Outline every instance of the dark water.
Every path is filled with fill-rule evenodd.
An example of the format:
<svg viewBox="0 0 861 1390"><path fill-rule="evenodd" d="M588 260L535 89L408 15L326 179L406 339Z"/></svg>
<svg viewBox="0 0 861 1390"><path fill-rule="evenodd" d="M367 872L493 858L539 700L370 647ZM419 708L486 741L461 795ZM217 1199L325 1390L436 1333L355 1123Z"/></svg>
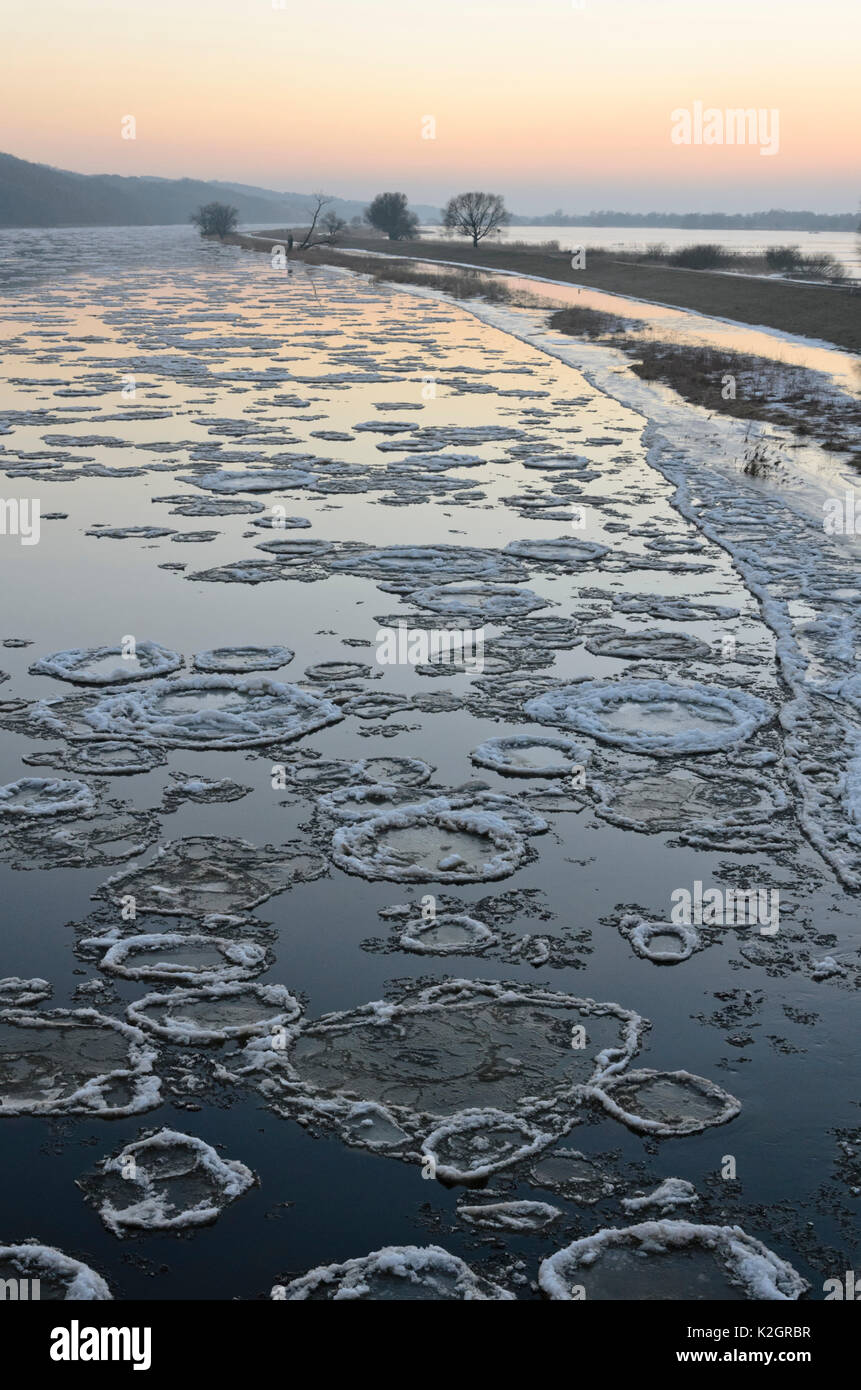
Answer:
<svg viewBox="0 0 861 1390"><path fill-rule="evenodd" d="M185 228L2 234L5 358L0 394L5 498L39 497L43 520L38 546L2 534L3 638L27 638L32 646L0 648L3 701L56 697L78 689L27 668L55 651L151 638L185 656L223 645L284 643L297 654L273 679L296 681L316 662L354 660L373 668L362 688L414 696L449 691L464 703L443 713L412 707L381 720L350 716L291 745L330 760L402 755L433 766L432 788L457 788L473 777L522 801L538 784L474 767L468 752L489 737L561 731L525 721L519 699L488 711L469 699L470 676L431 677L374 662L377 618L416 610L371 578L336 572L257 585L190 579L195 572L267 556L253 547L273 535L393 545L504 546L514 539L573 536L609 546L603 561L569 571L530 565L526 586L550 605L534 615L573 618L582 637L609 626L684 631L710 648L708 660L625 659L557 648L533 679L678 679L741 689L778 707L787 700L768 626L728 555L673 509L671 485L646 461L642 417L591 388L577 372L454 307L321 270L280 277L264 259L198 243ZM477 1232L457 1220L459 1190L422 1180L420 1164L370 1153L273 1113L253 1088L218 1083L212 1067L234 1048L158 1048L164 1103L133 1117L3 1117L0 1244L34 1238L91 1264L119 1298L256 1298L280 1279L391 1245L436 1243L529 1298L541 1257L602 1226L629 1223L619 1200L674 1175L691 1181L701 1201L684 1219L741 1225L807 1278L814 1298L858 1258L853 1195L838 1130L859 1132L852 986L857 960L857 900L803 835L776 725L749 745L779 753L760 775L789 796L780 845L685 847L672 832L638 833L596 817L592 803L547 814L549 832L531 839L533 857L502 881L459 885L373 881L341 871L331 859L332 824L313 814L316 788L272 790L272 756L261 749L169 748L165 764L139 776L90 778L100 808L112 800L154 813L157 843L204 835L239 838L259 847L297 840L326 859L326 875L273 896L252 914L268 926L275 961L259 983L283 983L301 998L308 1019L388 996L394 981L504 980L619 1004L651 1022L632 1067L688 1071L716 1082L742 1103L731 1124L680 1138L643 1138L592 1107L559 1143L598 1156L616 1191L591 1208L530 1183L527 1165L495 1175L473 1200L543 1199L563 1209L555 1229L539 1237ZM260 1183L192 1235L146 1234L119 1242L84 1200L75 1179L143 1133L165 1126L198 1136L255 1171ZM54 987L46 1008L93 1006L116 1018L154 984L112 979L113 995L86 992L104 974L74 946L108 876L152 858L153 847L130 861L57 868L3 853L0 976L45 977ZM668 919L673 891L695 882L778 886L787 914L777 942L744 956L755 928L703 929L707 947L679 966L661 968L635 954L616 924L625 907L656 923ZM379 473L379 484L351 491L342 472L327 491L292 488L255 496L311 523L297 532L254 529L249 515L178 517L157 496L207 497L187 480L196 461L213 471L268 467L279 453L304 452ZM407 505L386 505L401 485L376 432L324 442L313 431L343 431L379 415L427 428L515 428L516 436L454 445L482 462L443 474L477 483L480 495L414 492ZM530 966L505 948L451 957L404 953L380 910L427 894L453 899L510 939L529 934L568 944L567 962ZM530 442L536 453L582 452L592 473L575 494L587 503L587 529L521 515L505 498L554 489L555 475L522 466ZM83 775L21 761L71 746L56 732L42 740L10 728L0 732L0 779ZM611 601L623 594L686 598L738 609L736 619L628 619ZM173 772L230 779L250 789L241 800L163 808ZM698 760L628 757L585 737L602 777L619 788L634 774ZM87 536L98 524L218 532L205 543ZM219 419L266 427L251 439L210 432ZM845 973L816 982L811 962L837 955ZM729 630L745 659L725 665L713 655ZM180 1080L189 1051L204 1089L191 1094ZM389 380L337 382L337 374L374 371ZM698 762L729 778L734 768L719 755ZM421 411L377 412L379 403L420 404ZM88 476L92 463L140 475ZM737 1181L720 1179L726 1155L736 1158ZM55 457L22 465L22 455L47 450ZM129 372L136 378L133 403L121 395ZM638 1297L621 1275L615 1297ZM700 567L654 569L656 558ZM284 393L310 405L279 405Z"/></svg>

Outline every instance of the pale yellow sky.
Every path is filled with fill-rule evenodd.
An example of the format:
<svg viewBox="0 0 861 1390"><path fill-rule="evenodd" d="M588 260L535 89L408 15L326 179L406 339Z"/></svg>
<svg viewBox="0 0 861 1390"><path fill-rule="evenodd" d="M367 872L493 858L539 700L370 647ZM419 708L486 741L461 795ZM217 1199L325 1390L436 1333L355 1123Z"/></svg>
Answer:
<svg viewBox="0 0 861 1390"><path fill-rule="evenodd" d="M853 0L595 0L399 0L202 0L5 0L1 150L78 171L220 178L298 191L319 187L361 199L382 188L401 187L415 200L435 203L466 186L492 187L519 211L656 208L741 210L773 206L850 210L859 202L854 138L859 126L861 7ZM699 101L705 107L779 110L779 149L765 158L757 145L679 145L670 141L671 113ZM136 139L121 139L121 120L135 116ZM435 118L435 139L421 138L425 117Z"/></svg>

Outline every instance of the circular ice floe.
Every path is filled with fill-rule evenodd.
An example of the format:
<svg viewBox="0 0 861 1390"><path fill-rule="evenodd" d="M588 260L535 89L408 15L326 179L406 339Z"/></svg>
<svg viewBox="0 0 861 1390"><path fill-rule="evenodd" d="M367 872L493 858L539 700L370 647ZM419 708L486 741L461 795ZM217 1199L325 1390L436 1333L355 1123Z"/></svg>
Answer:
<svg viewBox="0 0 861 1390"><path fill-rule="evenodd" d="M532 1183L559 1193L568 1199L583 1205L591 1205L614 1192L615 1185L595 1160L576 1150L556 1150L542 1155L529 1172Z"/></svg>
<svg viewBox="0 0 861 1390"><path fill-rule="evenodd" d="M133 895L138 912L147 911L184 916L203 917L213 913L230 914L249 910L284 890L292 883L317 876L325 866L323 860L289 848L257 847L244 841L211 836L196 836L169 842L161 847L151 862L114 876L102 884L97 894L122 907L125 895Z"/></svg>
<svg viewBox="0 0 861 1390"><path fill-rule="evenodd" d="M493 621L532 612L549 606L549 602L530 590L509 585L477 583L445 583L411 591L408 598L422 609L454 616L474 622Z"/></svg>
<svg viewBox="0 0 861 1390"><path fill-rule="evenodd" d="M101 646L56 652L37 661L30 668L32 673L49 675L76 684L91 686L113 685L165 676L179 669L184 662L181 655L151 641L136 642L134 657L124 657L122 646Z"/></svg>
<svg viewBox="0 0 861 1390"><path fill-rule="evenodd" d="M294 487L313 486L316 480L313 473L289 468L249 470L245 472L224 470L201 476L182 477L180 481L186 481L197 487L221 495L234 495L240 493L263 493L287 490Z"/></svg>
<svg viewBox="0 0 861 1390"><path fill-rule="evenodd" d="M235 1038L279 1034L300 1017L302 1007L283 985L224 984L200 989L174 990L167 994L151 993L129 1005L127 1017L143 1029L176 1044L197 1045L222 1042Z"/></svg>
<svg viewBox="0 0 861 1390"><path fill-rule="evenodd" d="M452 546L395 546L356 552L347 550L328 562L331 568L383 581L380 586L391 592L408 592L416 588L418 580L518 580L527 577L524 568L514 560L492 550Z"/></svg>
<svg viewBox="0 0 861 1390"><path fill-rule="evenodd" d="M553 539L530 539L514 541L505 546L504 553L536 563L547 564L580 565L599 558L608 552L609 547L593 542L589 542L569 537L560 537Z"/></svg>
<svg viewBox="0 0 861 1390"><path fill-rule="evenodd" d="M555 1141L556 1134L542 1130L535 1124L505 1112L485 1109L476 1111L465 1111L439 1126L423 1139L421 1149L424 1158L432 1160L436 1177L445 1183L466 1185L482 1182L493 1174L535 1155Z"/></svg>
<svg viewBox="0 0 861 1390"><path fill-rule="evenodd" d="M626 769L616 786L597 782L593 786L601 799L595 810L598 815L614 824L644 832L657 832L674 829L683 830L688 834L715 835L772 822L775 813L786 808L787 798L780 788L766 786L761 774L693 769L682 766L659 772L632 773Z"/></svg>
<svg viewBox="0 0 861 1390"><path fill-rule="evenodd" d="M393 756L378 756L360 760L355 766L355 770L364 780L377 784L393 784L409 786L420 785L429 781L434 769L421 759Z"/></svg>
<svg viewBox="0 0 861 1390"><path fill-rule="evenodd" d="M249 646L222 647L199 652L193 658L193 666L199 671L209 673L242 673L277 669L288 664L293 660L295 653L284 646L274 645L269 647Z"/></svg>
<svg viewBox="0 0 861 1390"><path fill-rule="evenodd" d="M668 922L650 923L633 915L622 919L620 928L627 937L637 955L661 965L677 964L689 958L701 943L699 933L690 926Z"/></svg>
<svg viewBox="0 0 861 1390"><path fill-rule="evenodd" d="M95 809L94 791L84 782L73 780L34 778L25 778L0 787L0 816L35 817L81 814L85 815Z"/></svg>
<svg viewBox="0 0 861 1390"><path fill-rule="evenodd" d="M111 776L142 774L168 762L166 752L155 745L145 746L126 740L105 740L78 744L50 755L41 755L23 759L30 764L49 762L68 771Z"/></svg>
<svg viewBox="0 0 861 1390"><path fill-rule="evenodd" d="M324 685L346 681L367 679L371 673L371 668L363 663L346 661L331 661L316 664L307 668L305 672L305 678L313 683Z"/></svg>
<svg viewBox="0 0 861 1390"><path fill-rule="evenodd" d="M342 1301L363 1299L373 1301L460 1300L469 1301L512 1300L516 1295L476 1274L461 1259L432 1244L426 1247L404 1246L388 1246L364 1257L316 1268L285 1286L276 1286L271 1295L273 1299Z"/></svg>
<svg viewBox="0 0 861 1390"><path fill-rule="evenodd" d="M90 1009L58 1010L40 1013L0 1009L0 1115L89 1114L107 1117L134 1114L159 1104L160 1082L151 1070L156 1054L138 1028Z"/></svg>
<svg viewBox="0 0 861 1390"><path fill-rule="evenodd" d="M315 559L331 554L334 550L333 544L320 538L284 537L260 542L254 548L272 554L287 561Z"/></svg>
<svg viewBox="0 0 861 1390"><path fill-rule="evenodd" d="M637 1132L668 1137L698 1133L708 1128L727 1123L740 1113L742 1103L715 1083L683 1070L669 1072L641 1069L600 1081L591 1091L612 1116Z"/></svg>
<svg viewBox="0 0 861 1390"><path fill-rule="evenodd" d="M256 1084L276 1113L335 1131L346 1144L383 1150L387 1155L414 1162L427 1152L451 1181L472 1181L485 1172L505 1168L554 1141L575 1123L579 1104L592 1096L589 1087L627 1064L638 1048L645 1021L615 1003L602 1003L528 985L454 979L432 986L405 988L397 1001L382 1000L296 1025L280 1049L271 1038L253 1039L225 1075L232 1081ZM368 1106L385 1109L386 1137L384 1146L358 1120L368 1118Z"/></svg>
<svg viewBox="0 0 861 1390"><path fill-rule="evenodd" d="M474 1205L458 1205L457 1216L471 1226L481 1229L520 1233L538 1233L544 1231L562 1216L561 1209L550 1204L536 1201L521 1200L515 1201Z"/></svg>
<svg viewBox="0 0 861 1390"><path fill-rule="evenodd" d="M54 1248L34 1241L28 1241L14 1245L0 1245L0 1281L13 1280L38 1281L39 1293L30 1296L57 1301L112 1301L112 1295L105 1280L90 1267Z"/></svg>
<svg viewBox="0 0 861 1390"><path fill-rule="evenodd" d="M538 1279L542 1293L554 1300L571 1301L580 1298L625 1300L796 1300L810 1286L791 1266L738 1226L699 1225L685 1221L657 1220L622 1228L608 1228L575 1242L541 1262Z"/></svg>
<svg viewBox="0 0 861 1390"><path fill-rule="evenodd" d="M446 808L440 799L341 827L335 832L332 843L333 861L343 870L372 880L383 879L399 882L448 882L465 883L501 879L515 872L527 852L523 837L499 816L485 811Z"/></svg>
<svg viewBox="0 0 861 1390"><path fill-rule="evenodd" d="M484 950L496 941L494 934L485 924L464 914L443 913L428 921L420 920L407 924L399 939L399 945L403 949L418 953L439 954L471 953Z"/></svg>
<svg viewBox="0 0 861 1390"><path fill-rule="evenodd" d="M124 1147L119 1153L99 1164L96 1172L77 1182L96 1207L105 1226L119 1238L138 1231L177 1231L212 1224L228 1204L247 1192L256 1182L254 1173L238 1160L224 1160L211 1145L194 1136L166 1128Z"/></svg>
<svg viewBox="0 0 861 1390"><path fill-rule="evenodd" d="M298 688L261 677L246 678L226 675L202 675L174 681L159 681L142 690L128 691L103 698L84 714L85 721L99 733L111 737L123 737L182 747L238 748L297 739L344 717L335 704Z"/></svg>
<svg viewBox="0 0 861 1390"><path fill-rule="evenodd" d="M568 738L536 735L515 735L487 740L470 753L471 760L478 765L489 768L503 775L526 777L562 777L570 774L573 768L585 764L589 756L586 750ZM548 756L548 750L562 754L560 758L554 759Z"/></svg>
<svg viewBox="0 0 861 1390"><path fill-rule="evenodd" d="M670 660L679 661L709 659L713 652L707 644L688 634L651 630L624 632L620 629L613 629L589 637L585 644L587 651L597 655L627 660Z"/></svg>
<svg viewBox="0 0 861 1390"><path fill-rule="evenodd" d="M624 750L659 756L712 752L737 746L773 718L773 711L760 699L742 691L693 684L683 685L655 680L641 681L588 681L575 685L552 689L524 704L525 714L541 723L567 727Z"/></svg>
<svg viewBox="0 0 861 1390"><path fill-rule="evenodd" d="M170 981L193 985L235 982L250 979L266 968L266 948L254 942L237 942L214 936L179 932L130 936L110 944L99 962L99 968L126 979ZM82 947L100 946L98 938L81 942Z"/></svg>
<svg viewBox="0 0 861 1390"><path fill-rule="evenodd" d="M113 527L100 525L89 530L84 534L98 538L107 538L119 540L126 539L156 539L175 534L171 528L164 528L156 526L119 526Z"/></svg>
<svg viewBox="0 0 861 1390"><path fill-rule="evenodd" d="M10 860L16 869L79 867L97 867L119 863L141 854L156 840L158 832L158 818L151 812L127 809L121 802L108 802L102 810L76 816L42 816L16 819L11 824L6 844Z"/></svg>

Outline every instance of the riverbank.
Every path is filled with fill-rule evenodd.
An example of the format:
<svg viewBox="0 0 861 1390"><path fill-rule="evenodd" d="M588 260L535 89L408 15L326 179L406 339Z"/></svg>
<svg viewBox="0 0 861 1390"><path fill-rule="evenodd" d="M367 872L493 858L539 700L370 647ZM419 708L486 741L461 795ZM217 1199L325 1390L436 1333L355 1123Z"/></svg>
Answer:
<svg viewBox="0 0 861 1390"><path fill-rule="evenodd" d="M517 276L443 264L435 268L429 255L419 263L398 255L366 254L321 244L301 254L299 263L340 266L391 284L416 285L458 299L545 310L550 329L625 353L635 374L673 389L687 402L721 414L791 430L801 445L807 440L832 453L852 455L861 427L861 406L848 378L836 382L818 359L828 359L828 350L815 350L817 371L805 363L793 362L787 344L762 332L747 334L746 351L739 346L724 348L679 337L678 314L673 322L647 323L582 305L571 307L571 288L560 284L559 299L555 299L549 275L535 281L531 291L526 273ZM277 242L277 233L234 238L249 249L269 251ZM833 288L765 283L769 289L784 289L789 300L800 288L827 296L836 293ZM674 275L708 276L708 272L669 272ZM742 284L756 288L761 283L746 278ZM622 311L624 297L615 301ZM733 277L710 277L725 282Z"/></svg>
<svg viewBox="0 0 861 1390"><path fill-rule="evenodd" d="M294 249L292 256L311 263L339 264L368 272L367 252L374 252L396 267L404 258L444 262L546 279L605 292L822 341L855 352L861 352L861 301L857 287L820 285L634 262L606 253L588 254L586 268L573 271L570 253L539 247L482 244L477 248L463 242L419 240L394 243L350 234L350 246L319 245L302 252ZM285 233L275 230L250 236L238 234L229 240L250 250L269 251Z"/></svg>

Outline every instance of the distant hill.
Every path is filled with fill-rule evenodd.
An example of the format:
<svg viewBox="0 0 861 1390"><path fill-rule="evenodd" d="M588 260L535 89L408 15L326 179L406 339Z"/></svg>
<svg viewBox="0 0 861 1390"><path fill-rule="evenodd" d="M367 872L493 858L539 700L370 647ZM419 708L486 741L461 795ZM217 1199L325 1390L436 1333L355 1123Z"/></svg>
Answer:
<svg viewBox="0 0 861 1390"><path fill-rule="evenodd" d="M309 208L313 207L313 195L276 191L222 181L105 175L84 175L18 159L12 155L0 154L0 227L37 227L163 225L187 223L192 212L201 204L213 201L228 201L237 207L241 223L300 224L309 220ZM335 198L331 207L345 219L362 213L367 203ZM439 221L440 209L419 204L414 209L422 221Z"/></svg>
<svg viewBox="0 0 861 1390"><path fill-rule="evenodd" d="M859 226L859 213L822 214L806 210L775 209L750 213L676 213L664 212L630 213L615 211L593 211L587 214L566 214L559 209L551 213L536 215L512 215L511 225L588 226L675 228L698 230L764 230L797 231L856 230Z"/></svg>

